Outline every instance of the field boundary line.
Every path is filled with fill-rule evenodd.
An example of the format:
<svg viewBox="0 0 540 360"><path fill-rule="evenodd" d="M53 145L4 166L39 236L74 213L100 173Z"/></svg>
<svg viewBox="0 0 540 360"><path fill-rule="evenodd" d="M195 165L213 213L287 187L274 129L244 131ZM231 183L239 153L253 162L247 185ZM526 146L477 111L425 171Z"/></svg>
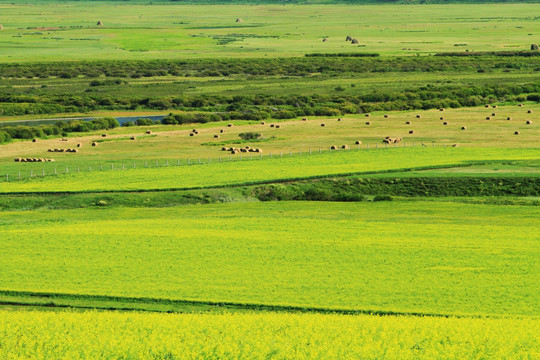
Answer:
<svg viewBox="0 0 540 360"><path fill-rule="evenodd" d="M520 315L487 315L469 314L435 313L411 311L404 311L334 308L330 308L311 306L287 305L254 303L246 303L227 301L210 301L141 297L128 297L114 296L58 293L0 290L0 296L7 297L15 297L42 298L43 302L36 301L30 302L0 299L0 306L42 307L51 308L80 309L90 309L116 311L134 311L168 313L185 313L185 311L148 309L122 306L116 307L108 305L102 306L96 306L68 304L56 304L54 300L119 302L137 305L202 306L216 307L216 310L224 310L228 309L258 311L330 314L353 315L396 316L404 316L450 318L494 318L519 317L530 318L530 316Z"/></svg>

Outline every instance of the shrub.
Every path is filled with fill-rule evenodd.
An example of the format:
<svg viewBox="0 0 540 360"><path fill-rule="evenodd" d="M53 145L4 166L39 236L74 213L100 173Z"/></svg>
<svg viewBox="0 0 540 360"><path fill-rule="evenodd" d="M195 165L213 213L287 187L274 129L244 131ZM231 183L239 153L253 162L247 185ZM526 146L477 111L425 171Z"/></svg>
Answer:
<svg viewBox="0 0 540 360"><path fill-rule="evenodd" d="M244 133L240 133L239 136L241 138L244 140L255 140L261 137L262 135L263 134L252 132L248 132Z"/></svg>

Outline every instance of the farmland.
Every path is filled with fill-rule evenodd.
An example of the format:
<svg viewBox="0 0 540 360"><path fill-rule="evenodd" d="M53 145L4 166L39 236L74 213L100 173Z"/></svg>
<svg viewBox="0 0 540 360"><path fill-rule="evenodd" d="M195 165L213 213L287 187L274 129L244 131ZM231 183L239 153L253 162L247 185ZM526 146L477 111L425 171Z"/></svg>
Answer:
<svg viewBox="0 0 540 360"><path fill-rule="evenodd" d="M50 1L0 3L0 268L0 358L19 359L350 359L534 359L540 355L539 331L540 123L540 52L530 48L539 32L537 4L354 5L330 3L285 5L265 1L255 5L200 4L158 1ZM132 120L120 125L113 117L131 116ZM347 35L359 38L358 44L344 41Z"/></svg>

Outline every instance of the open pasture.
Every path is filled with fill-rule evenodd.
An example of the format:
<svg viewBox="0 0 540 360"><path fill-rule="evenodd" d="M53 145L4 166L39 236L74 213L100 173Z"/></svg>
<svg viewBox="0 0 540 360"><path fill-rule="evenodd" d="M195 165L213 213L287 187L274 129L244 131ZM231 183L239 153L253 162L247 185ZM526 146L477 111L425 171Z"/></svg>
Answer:
<svg viewBox="0 0 540 360"><path fill-rule="evenodd" d="M298 56L305 53L369 52L390 55L430 54L443 51L466 51L528 50L540 32L540 26L532 14L538 13L539 4L439 5L402 6L398 5L372 6L338 5L263 5L251 6L156 4L109 2L30 2L16 1L0 4L0 23L5 27L0 32L0 60L5 62L46 60L51 61L63 60L248 57ZM347 35L359 40L357 46L345 41Z"/></svg>
<svg viewBox="0 0 540 360"><path fill-rule="evenodd" d="M2 269L0 283L1 290L175 299L343 309L376 310L433 314L513 315L537 315L539 307L535 274L539 273L536 229L539 225L540 209L536 206L511 206L512 217L508 216L509 207L424 201L394 202L353 203L273 202L183 206L157 209L121 207L81 209L2 212L0 225Z"/></svg>
<svg viewBox="0 0 540 360"><path fill-rule="evenodd" d="M540 330L539 321L530 319L475 319L322 315L310 314L157 314L92 312L76 313L11 312L2 310L0 314L0 357L15 359L32 358L38 360L67 358L75 360L84 359L134 358L161 359L291 359L337 359L360 358L416 359L529 359L540 355L537 335ZM10 334L19 334L17 339Z"/></svg>

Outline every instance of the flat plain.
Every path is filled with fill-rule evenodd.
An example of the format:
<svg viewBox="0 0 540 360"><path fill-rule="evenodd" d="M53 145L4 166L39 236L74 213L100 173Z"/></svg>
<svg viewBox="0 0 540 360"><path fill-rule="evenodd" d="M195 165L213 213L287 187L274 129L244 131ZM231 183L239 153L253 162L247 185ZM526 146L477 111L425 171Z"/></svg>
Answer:
<svg viewBox="0 0 540 360"><path fill-rule="evenodd" d="M539 324L540 130L539 56L529 49L538 31L537 4L447 5L188 5L134 2L95 2L17 1L0 5L0 221L0 359L350 359L533 359L540 356ZM46 125L31 121L53 118L168 115L179 123L90 128L82 120ZM54 158L54 162L14 162L15 158ZM260 151L233 153L222 148L249 146ZM240 138L244 133L261 134L255 141ZM77 152L49 152L57 148L75 148ZM382 141L386 136L402 140L387 145ZM358 45L344 41L347 35L358 38Z"/></svg>

